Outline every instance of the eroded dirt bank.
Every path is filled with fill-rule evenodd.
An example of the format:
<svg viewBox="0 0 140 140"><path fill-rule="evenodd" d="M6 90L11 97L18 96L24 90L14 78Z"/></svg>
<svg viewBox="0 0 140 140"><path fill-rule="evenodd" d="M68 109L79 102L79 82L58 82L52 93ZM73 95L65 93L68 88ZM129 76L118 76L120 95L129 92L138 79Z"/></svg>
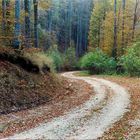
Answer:
<svg viewBox="0 0 140 140"><path fill-rule="evenodd" d="M7 113L19 111L25 109L34 107L42 104L48 102L57 96L61 95L63 93L67 92L67 89L69 84L65 79L59 78L58 77L54 75L49 73L45 75L31 73L26 71L19 67L6 61L1 61L0 59L0 114L7 114Z"/></svg>
<svg viewBox="0 0 140 140"><path fill-rule="evenodd" d="M64 78L59 78L52 75L47 75L43 76L39 75L35 75L24 71L20 69L16 66L7 62L0 62L1 66L1 71L0 69L1 76L5 75L5 79L1 77L1 86L3 86L3 89L0 89L1 90L0 95L1 93L1 105L5 100L3 102L3 96L7 99L11 98L11 96L13 97L10 102L18 102L20 103L25 97L26 101L28 101L32 100L32 104L29 104L29 106L24 105L24 108L20 108L17 103L16 108L20 111L16 112L18 110L10 110L14 107L12 106L6 102L5 105L1 106L1 108L7 107L11 107L12 108L8 108L10 112L14 112L5 115L1 114L0 117L0 128L2 132L0 134L0 138L7 136L13 135L15 133L24 131L33 128L46 120L50 121L55 117L61 116L62 115L70 109L80 105L81 104L86 101L90 98L91 94L93 95L94 93L92 87L91 87L86 83L82 81L70 80L68 80ZM48 98L43 98L42 102L39 102L40 97L46 97ZM5 86L5 81L8 81L8 88L6 84ZM12 86L14 90L10 90ZM33 82L34 86L31 86ZM40 104L40 106L36 106ZM13 79L14 81L11 80Z"/></svg>

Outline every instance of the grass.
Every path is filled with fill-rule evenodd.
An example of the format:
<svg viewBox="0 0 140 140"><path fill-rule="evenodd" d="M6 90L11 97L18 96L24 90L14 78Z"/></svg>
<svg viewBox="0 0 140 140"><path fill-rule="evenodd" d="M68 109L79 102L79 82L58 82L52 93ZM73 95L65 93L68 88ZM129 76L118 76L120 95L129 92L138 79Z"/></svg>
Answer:
<svg viewBox="0 0 140 140"><path fill-rule="evenodd" d="M74 75L79 76L91 76L91 74L87 71L81 71L79 72L78 72Z"/></svg>
<svg viewBox="0 0 140 140"><path fill-rule="evenodd" d="M39 52L35 53L37 52L31 52L33 53L29 52L31 53L26 52L23 54L24 58L25 58L29 60L34 64L38 66L40 70L46 65L49 67L50 67L52 73L54 70L54 65L53 60L49 57L47 57L43 52Z"/></svg>
<svg viewBox="0 0 140 140"><path fill-rule="evenodd" d="M116 77L128 77L130 76L126 73L118 74L114 72L115 73L103 73L98 75L96 74L94 75L99 76L108 77L109 76L114 77L118 76ZM91 74L89 71L85 70L83 71L77 72L76 75L79 76L92 76L95 74Z"/></svg>

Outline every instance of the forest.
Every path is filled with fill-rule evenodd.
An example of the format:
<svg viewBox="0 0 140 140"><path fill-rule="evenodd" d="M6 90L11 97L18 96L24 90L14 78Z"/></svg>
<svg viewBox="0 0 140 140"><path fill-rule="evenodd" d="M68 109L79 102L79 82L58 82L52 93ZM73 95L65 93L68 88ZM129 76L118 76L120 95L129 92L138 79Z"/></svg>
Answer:
<svg viewBox="0 0 140 140"><path fill-rule="evenodd" d="M139 26L140 24L139 1L131 1L133 0L125 1L115 1L101 0L97 1L89 0L88 1L82 0L67 0L37 1L27 1L26 4L23 0L21 1L2 1L1 8L2 6L1 19L1 41L4 46L11 46L18 49L21 45L22 48L41 48L45 54L49 56L54 61L56 69L63 70L67 69L71 70L76 69L86 69L90 71L97 69L97 73L103 72L105 71L101 69L113 68L110 71L113 69L114 73L127 73L131 75L139 76L139 60L135 61L138 51L136 52L132 49L134 48L138 49L139 43L140 30ZM99 54L104 56L96 60L98 66L89 62L89 57L93 57ZM131 68L126 63L132 63ZM103 62L102 58L108 59ZM134 54L133 53L137 54L134 56L129 56ZM132 62L128 62L130 58ZM134 60L135 64L132 64ZM94 60L95 58L90 58Z"/></svg>
<svg viewBox="0 0 140 140"><path fill-rule="evenodd" d="M71 139L78 140L82 139L109 140L140 140L140 46L140 0L0 0L0 139L6 139L10 140L17 139Z"/></svg>

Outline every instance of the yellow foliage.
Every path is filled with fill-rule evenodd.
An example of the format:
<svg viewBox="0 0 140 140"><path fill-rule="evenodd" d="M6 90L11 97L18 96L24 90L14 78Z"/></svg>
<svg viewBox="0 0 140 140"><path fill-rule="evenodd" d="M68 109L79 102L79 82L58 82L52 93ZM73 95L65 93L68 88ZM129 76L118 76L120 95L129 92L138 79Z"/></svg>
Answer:
<svg viewBox="0 0 140 140"><path fill-rule="evenodd" d="M44 53L40 51L35 53L36 52L26 52L26 50L23 54L23 57L26 58L32 62L33 64L38 66L40 70L41 73L42 71L43 66L47 66L52 69L51 70L52 72L54 69L54 64L52 59L44 54Z"/></svg>
<svg viewBox="0 0 140 140"><path fill-rule="evenodd" d="M51 0L39 0L39 8L45 10L46 10L50 7L51 3Z"/></svg>
<svg viewBox="0 0 140 140"><path fill-rule="evenodd" d="M125 48L132 42L132 32L134 13L134 8L135 2L132 0L130 0L126 1L126 5L125 12L123 16L122 3L122 0L118 0L117 3L117 54L118 56L122 55L122 50L124 46ZM97 37L100 37L100 42L99 46L103 51L111 56L112 55L112 51L114 40L114 7L113 9L114 4L114 0L110 0L110 9L106 12L105 19L101 21L100 36ZM90 26L89 39L89 45L90 50L93 50L92 47L96 47L95 42L96 37L95 34L96 30L94 29L98 29L97 32L99 29L97 28L99 27L95 28L97 26L96 24L98 18L96 19L104 7L101 8L101 5L99 1L95 3L95 5L91 18ZM140 33L140 28L138 28L135 32L135 38L137 38ZM124 32L124 45L123 47L122 44L122 32ZM123 17L124 16L124 31L123 28ZM93 34L94 32L94 36Z"/></svg>
<svg viewBox="0 0 140 140"><path fill-rule="evenodd" d="M102 46L101 47L103 51L110 55L111 55L112 51L113 41L113 33L114 33L113 29L114 21L114 16L113 18L114 14L113 11L111 11L107 14L106 19L103 24L104 24L104 38L103 43L101 40L102 44L101 43Z"/></svg>

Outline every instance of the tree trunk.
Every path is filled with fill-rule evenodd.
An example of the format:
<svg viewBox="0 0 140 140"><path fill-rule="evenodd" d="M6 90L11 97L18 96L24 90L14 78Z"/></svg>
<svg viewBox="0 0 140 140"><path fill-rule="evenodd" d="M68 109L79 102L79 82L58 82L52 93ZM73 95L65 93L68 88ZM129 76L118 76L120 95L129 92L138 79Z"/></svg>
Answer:
<svg viewBox="0 0 140 140"><path fill-rule="evenodd" d="M2 0L2 33L5 37L5 30L6 16L6 1L4 0Z"/></svg>
<svg viewBox="0 0 140 140"><path fill-rule="evenodd" d="M137 20L137 12L139 1L140 0L136 0L135 8L134 13L133 23L132 34L132 41L134 39L135 35L135 28Z"/></svg>
<svg viewBox="0 0 140 140"><path fill-rule="evenodd" d="M10 19L9 19L11 14L10 11L10 0L6 0L6 13L5 17L6 15L5 19L6 17L5 21L6 27L4 33L5 31L6 35L9 35L9 31L11 31L11 23Z"/></svg>
<svg viewBox="0 0 140 140"><path fill-rule="evenodd" d="M104 22L106 18L106 7L104 7L103 18L102 31L102 39L101 37L102 41L102 47L101 45L102 50L104 47L104 43L105 37L104 38L105 35L104 30L105 26L104 28Z"/></svg>
<svg viewBox="0 0 140 140"><path fill-rule="evenodd" d="M124 0L122 0L122 41L121 54L125 53L124 52L124 44L125 46L124 41L124 33L125 19L125 11L126 1Z"/></svg>
<svg viewBox="0 0 140 140"><path fill-rule="evenodd" d="M34 1L34 40L35 38L34 44L37 49L39 46L38 32L38 0L34 0L33 3Z"/></svg>
<svg viewBox="0 0 140 140"><path fill-rule="evenodd" d="M30 22L30 14L31 6L30 8L31 4L30 6L30 0L24 0L24 4L25 16L25 37L26 41L25 39L26 42L25 43L26 47L30 47L31 44L30 43L31 39L30 41L31 37L31 33Z"/></svg>
<svg viewBox="0 0 140 140"><path fill-rule="evenodd" d="M19 23L20 17L20 0L15 0L15 22L16 20L15 25L15 37L16 39L14 41L14 45L13 43L14 48L19 48L20 44L19 35L20 37L20 21Z"/></svg>
<svg viewBox="0 0 140 140"><path fill-rule="evenodd" d="M98 41L97 39L98 43L97 41L97 47L100 48L100 43L101 31L101 19L99 19L100 21L99 20L98 31Z"/></svg>
<svg viewBox="0 0 140 140"><path fill-rule="evenodd" d="M114 0L114 40L112 52L112 58L113 56L116 60L117 58L117 0Z"/></svg>

